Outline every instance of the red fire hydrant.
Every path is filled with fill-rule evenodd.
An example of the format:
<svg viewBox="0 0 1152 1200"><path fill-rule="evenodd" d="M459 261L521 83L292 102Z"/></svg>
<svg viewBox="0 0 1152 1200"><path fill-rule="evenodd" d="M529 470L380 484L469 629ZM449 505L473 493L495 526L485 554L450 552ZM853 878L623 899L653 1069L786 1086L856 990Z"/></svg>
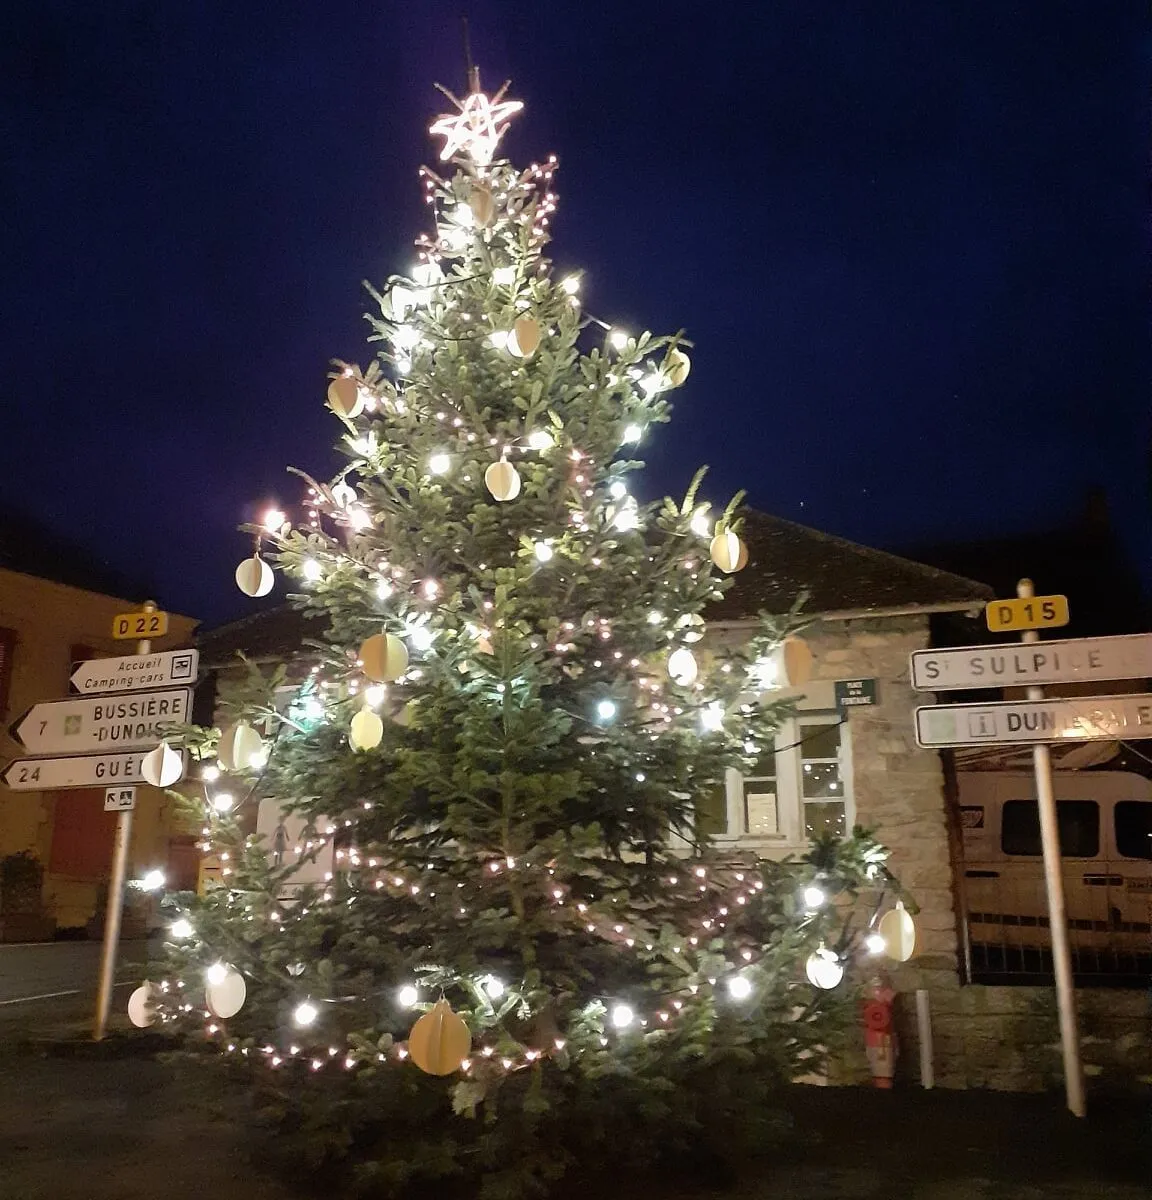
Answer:
<svg viewBox="0 0 1152 1200"><path fill-rule="evenodd" d="M871 982L865 995L862 1007L866 1053L874 1086L886 1089L892 1089L898 1048L893 1019L893 1002L896 994L879 974Z"/></svg>

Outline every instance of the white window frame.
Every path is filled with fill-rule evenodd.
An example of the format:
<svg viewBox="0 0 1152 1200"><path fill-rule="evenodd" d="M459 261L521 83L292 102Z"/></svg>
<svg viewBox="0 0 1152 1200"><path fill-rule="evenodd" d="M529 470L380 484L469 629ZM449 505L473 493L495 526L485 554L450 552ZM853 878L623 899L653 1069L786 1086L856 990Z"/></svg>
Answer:
<svg viewBox="0 0 1152 1200"><path fill-rule="evenodd" d="M851 723L835 710L805 709L783 723L776 734L776 788L778 832L770 835L739 832L724 832L715 835L714 840L721 845L754 847L765 852L776 850L785 853L807 846L802 783L802 742L805 726L839 723L840 739L838 759L845 811L845 831L850 830L855 823L855 810L851 745ZM742 831L744 824L744 775L738 770L730 768L726 773L725 787L727 831Z"/></svg>

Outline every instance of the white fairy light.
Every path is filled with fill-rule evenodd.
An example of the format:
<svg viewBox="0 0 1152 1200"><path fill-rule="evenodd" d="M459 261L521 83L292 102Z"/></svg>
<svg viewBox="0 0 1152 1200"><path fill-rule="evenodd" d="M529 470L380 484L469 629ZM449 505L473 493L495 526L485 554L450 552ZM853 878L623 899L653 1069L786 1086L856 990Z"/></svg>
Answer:
<svg viewBox="0 0 1152 1200"><path fill-rule="evenodd" d="M554 555L553 547L545 541L539 541L535 543L533 550L536 558L542 564L551 561Z"/></svg>
<svg viewBox="0 0 1152 1200"><path fill-rule="evenodd" d="M887 948L886 940L883 935L877 932L873 932L868 935L865 940L865 946L868 952L873 955L878 955L884 953Z"/></svg>
<svg viewBox="0 0 1152 1200"><path fill-rule="evenodd" d="M392 595L394 590L392 585L387 579L380 579L377 584L376 591L377 597L381 600L388 600Z"/></svg>
<svg viewBox="0 0 1152 1200"><path fill-rule="evenodd" d="M635 1019L635 1014L632 1008L624 1004L618 1004L613 1007L611 1011L611 1020L614 1027L618 1029L624 1029L631 1025Z"/></svg>
<svg viewBox="0 0 1152 1200"><path fill-rule="evenodd" d="M362 531L372 526L373 522L372 518L368 511L361 507L349 508L347 513L349 522L353 529L358 531Z"/></svg>
<svg viewBox="0 0 1152 1200"><path fill-rule="evenodd" d="M276 509L271 509L266 513L263 521L263 525L266 530L271 533L278 533L287 522L288 518L283 511Z"/></svg>
<svg viewBox="0 0 1152 1200"><path fill-rule="evenodd" d="M619 352L626 348L630 336L624 330L618 329L612 329L608 335L609 344Z"/></svg>
<svg viewBox="0 0 1152 1200"><path fill-rule="evenodd" d="M377 708L383 703L387 695L387 687L383 684L372 684L365 689L364 694L365 703L370 707Z"/></svg>
<svg viewBox="0 0 1152 1200"><path fill-rule="evenodd" d="M625 532L635 530L639 525L639 516L634 504L630 503L620 509L613 520L613 525L618 531Z"/></svg>
<svg viewBox="0 0 1152 1200"><path fill-rule="evenodd" d="M753 988L750 980L742 975L736 975L728 979L727 984L727 990L732 998L738 1000L743 1000L748 998L752 993Z"/></svg>
<svg viewBox="0 0 1152 1200"><path fill-rule="evenodd" d="M803 900L806 907L812 910L819 908L825 903L827 898L823 889L815 885L807 885L803 891Z"/></svg>
<svg viewBox="0 0 1152 1200"><path fill-rule="evenodd" d="M407 632L408 639L414 649L420 652L428 650L434 642L434 633L426 624L413 624L408 627Z"/></svg>
<svg viewBox="0 0 1152 1200"><path fill-rule="evenodd" d="M647 622L652 625L658 625L662 623L664 619L663 613L652 609L647 616Z"/></svg>
<svg viewBox="0 0 1152 1200"><path fill-rule="evenodd" d="M633 423L629 423L625 428L622 435L622 443L626 444L638 442L643 437L643 429L639 424Z"/></svg>
<svg viewBox="0 0 1152 1200"><path fill-rule="evenodd" d="M306 559L302 565L302 572L306 581L313 582L317 582L323 577L323 571L319 563L313 559Z"/></svg>
<svg viewBox="0 0 1152 1200"><path fill-rule="evenodd" d="M702 505L695 511L691 520L690 527L693 533L702 538L708 538L711 533L711 523L708 517L709 505Z"/></svg>
<svg viewBox="0 0 1152 1200"><path fill-rule="evenodd" d="M429 460L429 471L434 475L443 475L447 473L451 465L451 461L449 455L443 452L437 452L432 455Z"/></svg>
<svg viewBox="0 0 1152 1200"><path fill-rule="evenodd" d="M319 1014L319 1010L314 1004L309 1001L304 1001L295 1008L293 1015L293 1019L296 1025L303 1027L308 1027L314 1023Z"/></svg>
<svg viewBox="0 0 1152 1200"><path fill-rule="evenodd" d="M579 275L572 274L566 277L562 280L560 285L562 289L567 295L572 296L576 295L579 291L581 286L581 279Z"/></svg>
<svg viewBox="0 0 1152 1200"><path fill-rule="evenodd" d="M176 939L183 940L193 936L194 930L190 921L185 918L179 918L171 924L169 931L171 936Z"/></svg>
<svg viewBox="0 0 1152 1200"><path fill-rule="evenodd" d="M703 729L707 732L718 732L723 728L724 716L724 708L720 702L712 702L701 711L700 718Z"/></svg>
<svg viewBox="0 0 1152 1200"><path fill-rule="evenodd" d="M154 869L147 871L139 881L138 885L141 891L155 891L163 888L166 882L166 878L165 874L162 870L154 868Z"/></svg>
<svg viewBox="0 0 1152 1200"><path fill-rule="evenodd" d="M397 995L397 1001L402 1008L412 1008L418 1003L419 995L417 988L412 985L405 985L398 990Z"/></svg>
<svg viewBox="0 0 1152 1200"><path fill-rule="evenodd" d="M648 399L663 390L668 385L665 378L659 371L652 371L641 377L638 384Z"/></svg>
<svg viewBox="0 0 1152 1200"><path fill-rule="evenodd" d="M212 798L212 804L215 811L221 814L225 814L231 811L235 804L235 799L234 795L228 792L218 792Z"/></svg>
<svg viewBox="0 0 1152 1200"><path fill-rule="evenodd" d="M220 769L214 764L207 764L202 767L200 772L201 778L204 782L214 782L220 777Z"/></svg>
<svg viewBox="0 0 1152 1200"><path fill-rule="evenodd" d="M482 980L481 985L490 999L497 1000L502 997L506 990L503 982L494 976L489 975Z"/></svg>
<svg viewBox="0 0 1152 1200"><path fill-rule="evenodd" d="M528 443L531 449L538 451L545 451L552 448L555 444L552 434L546 430L542 429L536 429L531 432L528 437Z"/></svg>
<svg viewBox="0 0 1152 1200"><path fill-rule="evenodd" d="M515 282L516 276L516 271L515 267L509 266L502 266L493 270L492 275L493 282L499 286L510 286Z"/></svg>
<svg viewBox="0 0 1152 1200"><path fill-rule="evenodd" d="M597 715L601 721L610 721L617 715L618 707L616 703L609 699L605 699L598 702L596 709Z"/></svg>
<svg viewBox="0 0 1152 1200"><path fill-rule="evenodd" d="M407 351L415 347L420 341L420 332L414 326L404 324L397 327L391 335L392 343L401 349Z"/></svg>
<svg viewBox="0 0 1152 1200"><path fill-rule="evenodd" d="M628 495L626 484L619 480L614 480L609 487L609 493L615 499L622 499Z"/></svg>
<svg viewBox="0 0 1152 1200"><path fill-rule="evenodd" d="M228 972L228 968L223 962L217 961L209 966L205 972L205 978L207 983L214 985L219 985L227 978Z"/></svg>

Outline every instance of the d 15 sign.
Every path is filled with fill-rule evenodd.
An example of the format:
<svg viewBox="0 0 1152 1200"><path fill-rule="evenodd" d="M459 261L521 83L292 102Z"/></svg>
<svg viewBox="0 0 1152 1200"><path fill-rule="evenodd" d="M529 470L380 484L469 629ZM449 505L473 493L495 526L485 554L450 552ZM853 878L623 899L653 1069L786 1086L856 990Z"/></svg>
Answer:
<svg viewBox="0 0 1152 1200"><path fill-rule="evenodd" d="M915 710L917 743L924 748L956 747L978 745L1028 744L1152 738L1152 694L1130 694L1113 696L922 707Z"/></svg>
<svg viewBox="0 0 1152 1200"><path fill-rule="evenodd" d="M125 613L116 615L113 620L112 637L117 640L138 640L162 637L168 632L169 616L168 612L156 610Z"/></svg>
<svg viewBox="0 0 1152 1200"><path fill-rule="evenodd" d="M1053 595L991 601L987 604L985 612L987 626L991 632L1021 631L1060 627L1068 624L1070 618L1067 598L1062 595Z"/></svg>

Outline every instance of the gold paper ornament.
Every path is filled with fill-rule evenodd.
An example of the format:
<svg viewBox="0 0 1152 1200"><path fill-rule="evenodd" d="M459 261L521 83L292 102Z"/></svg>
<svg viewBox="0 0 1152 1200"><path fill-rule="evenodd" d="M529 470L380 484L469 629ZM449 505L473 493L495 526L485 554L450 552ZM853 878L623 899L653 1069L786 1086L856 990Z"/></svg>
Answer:
<svg viewBox="0 0 1152 1200"><path fill-rule="evenodd" d="M361 646L358 654L364 675L375 682L390 682L396 680L407 670L409 659L407 647L401 639L390 633L370 636Z"/></svg>
<svg viewBox="0 0 1152 1200"><path fill-rule="evenodd" d="M897 901L896 906L881 917L878 926L878 931L885 941L885 954L896 962L907 962L915 953L916 935L915 924L911 915L905 908L902 901Z"/></svg>
<svg viewBox="0 0 1152 1200"><path fill-rule="evenodd" d="M327 391L328 406L338 415L349 420L358 416L364 410L365 396L358 379L343 375L332 380Z"/></svg>
<svg viewBox="0 0 1152 1200"><path fill-rule="evenodd" d="M496 208L495 200L490 190L482 185L476 185L469 198L468 204L478 227L487 228L494 220Z"/></svg>
<svg viewBox="0 0 1152 1200"><path fill-rule="evenodd" d="M531 356L539 346L542 334L540 325L535 319L529 316L520 317L514 324L508 339L508 348L511 353L519 357L526 358Z"/></svg>
<svg viewBox="0 0 1152 1200"><path fill-rule="evenodd" d="M447 1001L442 998L425 1014L417 1020L409 1036L408 1046L410 1057L419 1068L429 1074L443 1076L458 1070L470 1051L472 1040L470 1031L463 1019L453 1012Z"/></svg>
<svg viewBox="0 0 1152 1200"><path fill-rule="evenodd" d="M371 750L380 744L383 734L383 723L380 717L369 708L363 708L353 717L350 725L349 742L353 749L361 751Z"/></svg>
<svg viewBox="0 0 1152 1200"><path fill-rule="evenodd" d="M666 357L663 366L663 374L670 387L678 387L683 385L690 373L691 363L689 356L678 348L672 348Z"/></svg>
<svg viewBox="0 0 1152 1200"><path fill-rule="evenodd" d="M515 467L503 457L497 462L492 464L486 469L484 477L485 485L496 500L502 502L514 500L521 491L521 478Z"/></svg>
<svg viewBox="0 0 1152 1200"><path fill-rule="evenodd" d="M262 597L272 590L274 579L273 568L257 553L240 563L235 572L235 578L238 588L245 594L251 597Z"/></svg>
<svg viewBox="0 0 1152 1200"><path fill-rule="evenodd" d="M250 769L254 763L264 752L263 740L257 731L244 721L239 721L222 732L218 745L217 752L217 761L220 767L227 771L242 771Z"/></svg>
<svg viewBox="0 0 1152 1200"><path fill-rule="evenodd" d="M710 556L714 564L725 573L733 573L743 569L747 565L748 559L747 547L739 536L727 528L714 536L710 544Z"/></svg>
<svg viewBox="0 0 1152 1200"><path fill-rule="evenodd" d="M667 668L669 677L676 683L682 686L690 686L697 678L699 667L695 656L691 650L686 647L682 647L673 651L668 657Z"/></svg>

